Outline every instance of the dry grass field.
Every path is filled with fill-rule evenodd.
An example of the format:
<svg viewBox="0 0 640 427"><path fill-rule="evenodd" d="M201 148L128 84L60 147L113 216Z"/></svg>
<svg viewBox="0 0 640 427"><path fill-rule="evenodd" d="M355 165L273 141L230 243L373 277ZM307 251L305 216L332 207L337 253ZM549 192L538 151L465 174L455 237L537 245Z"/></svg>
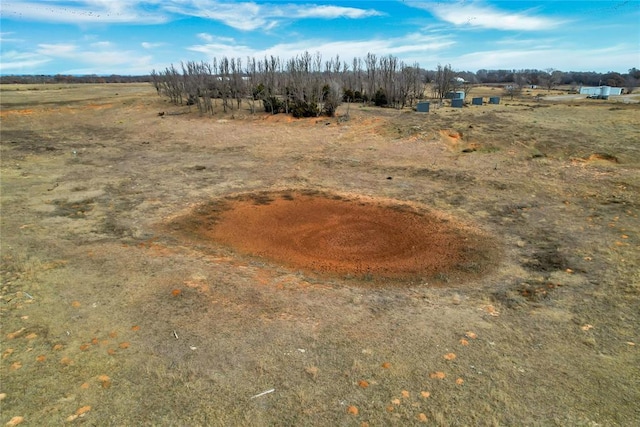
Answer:
<svg viewBox="0 0 640 427"><path fill-rule="evenodd" d="M1 297L0 424L50 425L311 426L433 425L438 426L640 426L640 104L595 100L534 101L531 96L494 105L434 109L428 114L350 105L350 119L295 119L282 115L249 114L249 109L206 117L158 97L151 85L105 85L1 86Z"/></svg>

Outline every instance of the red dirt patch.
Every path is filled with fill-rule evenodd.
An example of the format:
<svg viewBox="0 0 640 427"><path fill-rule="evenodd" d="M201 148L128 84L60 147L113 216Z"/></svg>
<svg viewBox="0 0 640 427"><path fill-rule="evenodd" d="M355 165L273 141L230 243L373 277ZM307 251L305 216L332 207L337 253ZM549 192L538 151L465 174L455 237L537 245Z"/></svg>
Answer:
<svg viewBox="0 0 640 427"><path fill-rule="evenodd" d="M29 115L33 114L34 110L32 109L22 109L18 110L6 110L0 111L0 117L3 117L11 115Z"/></svg>
<svg viewBox="0 0 640 427"><path fill-rule="evenodd" d="M615 163L619 163L619 162L618 158L612 155L604 153L593 153L587 158L586 159L587 161L594 162L601 161Z"/></svg>
<svg viewBox="0 0 640 427"><path fill-rule="evenodd" d="M231 247L241 254L266 258L293 268L321 274L376 278L412 279L448 275L476 275L485 271L492 259L492 240L472 229L435 212L426 212L409 206L388 204L373 200L347 199L340 196L281 192L245 195L199 206L190 213L172 222L171 227L201 240L207 240Z"/></svg>

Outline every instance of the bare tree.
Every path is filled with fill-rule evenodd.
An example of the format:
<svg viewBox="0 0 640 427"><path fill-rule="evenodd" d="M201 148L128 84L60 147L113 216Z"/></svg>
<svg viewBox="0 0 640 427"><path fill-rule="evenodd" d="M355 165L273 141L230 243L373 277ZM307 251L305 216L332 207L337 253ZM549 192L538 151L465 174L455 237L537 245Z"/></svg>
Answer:
<svg viewBox="0 0 640 427"><path fill-rule="evenodd" d="M151 79L157 92L170 98L173 103L182 104L185 99L188 106L195 105L201 113L214 113L218 99L225 113L242 107L242 99L247 99L252 113L256 111L256 101L261 101L265 111L275 114L281 112L290 113L297 117L307 117L321 114L334 115L337 107L344 100L373 101L378 105L392 105L397 108L402 108L423 96L426 71L420 69L418 63L408 66L392 55L381 57L369 53L365 59L355 58L352 64L342 61L338 55L323 62L322 55L318 52L314 54L305 53L284 61L275 56L266 57L261 60L249 57L244 61L239 58L215 57L209 62L181 62L180 72L173 65L162 72L151 71ZM448 91L452 75L450 66L439 68L441 82L446 86L441 89L441 97Z"/></svg>
<svg viewBox="0 0 640 427"><path fill-rule="evenodd" d="M186 63L182 62L181 65L184 91L187 97L187 105L190 106L196 104L200 112L202 112L202 107L200 102L199 85L198 83L200 71L198 65L194 62L190 61Z"/></svg>
<svg viewBox="0 0 640 427"><path fill-rule="evenodd" d="M412 66L408 66L402 62L400 64L400 70L397 76L397 84L400 108L404 108L408 104L410 107L414 105L415 100L421 98L424 92L424 85L420 73L419 65L415 62Z"/></svg>
<svg viewBox="0 0 640 427"><path fill-rule="evenodd" d="M544 73L542 73L537 77L541 85L547 89L547 91L551 91L555 87L561 82L563 73L561 71L555 70L552 68L547 68Z"/></svg>
<svg viewBox="0 0 640 427"><path fill-rule="evenodd" d="M376 91L377 75L377 56L369 52L366 57L365 62L367 70L367 95L369 99L372 99L375 91Z"/></svg>
<svg viewBox="0 0 640 427"><path fill-rule="evenodd" d="M182 77L172 63L171 66L165 70L163 78L163 83L164 87L163 91L170 99L174 104L182 104L183 100L183 90Z"/></svg>
<svg viewBox="0 0 640 427"><path fill-rule="evenodd" d="M627 93L630 94L638 87L640 80L636 78L630 73L625 79L625 88Z"/></svg>
<svg viewBox="0 0 640 427"><path fill-rule="evenodd" d="M438 64L435 74L433 83L434 93L435 97L442 101L450 91L452 87L452 79L454 78L454 74L452 70L451 65L446 65L443 67L442 65Z"/></svg>
<svg viewBox="0 0 640 427"><path fill-rule="evenodd" d="M395 107L398 105L397 78L398 66L398 58L391 55L380 57L379 64L381 79L381 87L385 96L386 96L388 104L389 104Z"/></svg>
<svg viewBox="0 0 640 427"><path fill-rule="evenodd" d="M259 97L263 102L266 111L274 114L278 113L281 105L277 97L277 93L278 89L277 84L277 74L279 73L281 66L281 62L278 57L270 56L270 58L265 57L264 61L260 63L259 69L263 79L261 83L262 86L258 92Z"/></svg>
<svg viewBox="0 0 640 427"><path fill-rule="evenodd" d="M363 67L363 62L361 58L354 58L352 67L354 78L354 83L353 87L355 96L355 92L359 92L360 96L362 97L364 90L364 81L363 72L362 65Z"/></svg>
<svg viewBox="0 0 640 427"><path fill-rule="evenodd" d="M527 73L523 71L513 73L513 82L505 87L504 91L505 95L509 96L512 101L514 97L521 95L523 88L529 84L529 81Z"/></svg>
<svg viewBox="0 0 640 427"><path fill-rule="evenodd" d="M323 107L323 111L327 116L332 117L334 116L338 106L342 103L342 87L340 83L336 80L331 80L328 84L324 86Z"/></svg>
<svg viewBox="0 0 640 427"><path fill-rule="evenodd" d="M257 75L257 70L256 61L254 57L248 57L247 59L245 71L247 82L246 88L248 93L247 95L250 101L250 109L252 114L255 114L255 101L257 100L256 93L256 88L258 84Z"/></svg>
<svg viewBox="0 0 640 427"><path fill-rule="evenodd" d="M223 111L226 112L228 108L233 108L232 103L230 106L231 90L231 71L230 62L227 57L222 57L219 63L219 74L217 78L219 84L219 88L220 96L222 99Z"/></svg>
<svg viewBox="0 0 640 427"><path fill-rule="evenodd" d="M465 80L459 84L461 88L464 93L465 99L470 95L474 87L476 79L474 75L469 75Z"/></svg>
<svg viewBox="0 0 640 427"><path fill-rule="evenodd" d="M511 101L512 99L513 101L514 97L520 96L522 92L522 88L517 85L518 84L513 83L506 85L504 88L504 93L505 95L510 97Z"/></svg>
<svg viewBox="0 0 640 427"><path fill-rule="evenodd" d="M162 80L161 76L159 76L155 69L153 69L150 74L151 80L152 78L152 83L157 92L158 95L162 94L161 93L162 84Z"/></svg>
<svg viewBox="0 0 640 427"><path fill-rule="evenodd" d="M232 58L230 64L231 69L230 82L230 89L231 95L235 100L237 105L236 108L240 110L241 103L246 91L243 78L242 71L242 62L241 58Z"/></svg>

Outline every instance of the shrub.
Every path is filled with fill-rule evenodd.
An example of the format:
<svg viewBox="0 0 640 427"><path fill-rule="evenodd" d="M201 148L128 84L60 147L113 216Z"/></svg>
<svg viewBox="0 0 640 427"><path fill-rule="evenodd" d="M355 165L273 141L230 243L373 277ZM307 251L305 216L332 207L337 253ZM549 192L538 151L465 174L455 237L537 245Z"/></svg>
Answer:
<svg viewBox="0 0 640 427"><path fill-rule="evenodd" d="M344 89L343 92L343 102L348 102L355 101L355 93L353 90L349 89Z"/></svg>
<svg viewBox="0 0 640 427"><path fill-rule="evenodd" d="M316 117L319 115L320 111L317 104L315 102L311 102L298 100L292 105L290 110L292 115L296 118L309 117Z"/></svg>
<svg viewBox="0 0 640 427"><path fill-rule="evenodd" d="M267 97L262 100L265 112L275 114L280 113L284 111L284 104L281 100L274 96L270 96L272 97Z"/></svg>
<svg viewBox="0 0 640 427"><path fill-rule="evenodd" d="M346 88L343 92L343 96L342 98L343 102L364 102L368 101L368 97L357 90L347 89Z"/></svg>
<svg viewBox="0 0 640 427"><path fill-rule="evenodd" d="M376 91L376 92L374 96L374 104L377 106L384 106L388 105L388 100L386 95L383 89L381 88Z"/></svg>
<svg viewBox="0 0 640 427"><path fill-rule="evenodd" d="M336 110L341 103L342 99L341 93L345 93L337 82L331 82L323 87L323 113L327 116L332 118L335 114Z"/></svg>
<svg viewBox="0 0 640 427"><path fill-rule="evenodd" d="M265 92L265 88L263 84L261 83L254 88L253 87L252 94L253 100L257 100L262 98L262 97Z"/></svg>

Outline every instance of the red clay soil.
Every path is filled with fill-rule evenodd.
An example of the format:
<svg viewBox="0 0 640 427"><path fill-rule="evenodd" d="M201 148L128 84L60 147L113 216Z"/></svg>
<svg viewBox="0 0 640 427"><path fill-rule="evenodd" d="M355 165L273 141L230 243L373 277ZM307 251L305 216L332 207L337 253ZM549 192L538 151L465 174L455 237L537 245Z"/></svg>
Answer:
<svg viewBox="0 0 640 427"><path fill-rule="evenodd" d="M217 204L204 205L172 225L174 229L230 247L242 254L265 258L292 268L323 274L372 278L423 278L437 275L479 273L486 269L488 246L486 238L442 216L418 211L408 207L390 205L357 199L347 200L338 196L314 195L286 192L282 193L261 193L243 196Z"/></svg>

